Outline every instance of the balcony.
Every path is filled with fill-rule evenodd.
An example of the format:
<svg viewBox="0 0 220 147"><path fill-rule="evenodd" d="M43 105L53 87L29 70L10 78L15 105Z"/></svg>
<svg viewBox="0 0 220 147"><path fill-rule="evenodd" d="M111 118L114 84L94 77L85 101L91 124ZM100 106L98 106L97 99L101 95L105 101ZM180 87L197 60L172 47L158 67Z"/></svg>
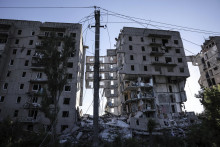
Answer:
<svg viewBox="0 0 220 147"><path fill-rule="evenodd" d="M41 108L41 105L37 103L26 102L23 106L24 109L37 109Z"/></svg>
<svg viewBox="0 0 220 147"><path fill-rule="evenodd" d="M153 84L154 83L148 83L140 82L126 81L124 83L124 91L134 90L138 88L144 87L148 88L152 88Z"/></svg>
<svg viewBox="0 0 220 147"><path fill-rule="evenodd" d="M166 66L177 66L177 64L173 62L157 61L152 61L151 64L153 65Z"/></svg>
<svg viewBox="0 0 220 147"><path fill-rule="evenodd" d="M161 51L151 51L150 54L152 56L161 56L165 54L165 51L163 50Z"/></svg>
<svg viewBox="0 0 220 147"><path fill-rule="evenodd" d="M126 100L125 103L133 102L141 100L150 100L150 101L154 100L154 93L152 92L143 92L145 93L141 93L133 96L133 98Z"/></svg>
<svg viewBox="0 0 220 147"><path fill-rule="evenodd" d="M30 117L19 117L18 120L19 122L28 123L39 123L41 119L42 118L36 117L38 118Z"/></svg>

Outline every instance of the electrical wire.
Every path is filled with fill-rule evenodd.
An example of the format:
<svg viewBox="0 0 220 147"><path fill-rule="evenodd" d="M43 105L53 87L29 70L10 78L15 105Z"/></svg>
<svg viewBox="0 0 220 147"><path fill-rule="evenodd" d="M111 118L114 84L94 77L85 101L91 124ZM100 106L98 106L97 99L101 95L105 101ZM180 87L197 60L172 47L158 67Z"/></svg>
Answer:
<svg viewBox="0 0 220 147"><path fill-rule="evenodd" d="M75 9L90 8L94 8L94 6L86 7L43 7L41 6L37 7L39 6L34 6L20 7L16 7L6 6L2 6L4 7L0 7L0 9L49 9L47 8L51 9L55 8L56 9L67 9L65 8Z"/></svg>

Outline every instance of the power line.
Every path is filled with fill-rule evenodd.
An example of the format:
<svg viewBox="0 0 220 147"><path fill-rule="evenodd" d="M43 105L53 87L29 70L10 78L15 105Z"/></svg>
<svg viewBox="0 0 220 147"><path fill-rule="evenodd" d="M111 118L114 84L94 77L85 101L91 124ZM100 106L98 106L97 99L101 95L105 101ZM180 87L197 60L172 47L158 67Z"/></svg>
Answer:
<svg viewBox="0 0 220 147"><path fill-rule="evenodd" d="M61 9L66 9L67 8L74 9L89 8L94 8L94 6L84 7L46 7L38 6L40 7L36 6L38 7L34 6L20 7L16 7L7 6L3 7L0 7L0 9L49 9L47 8L51 9L55 9L53 8L58 9L56 8Z"/></svg>

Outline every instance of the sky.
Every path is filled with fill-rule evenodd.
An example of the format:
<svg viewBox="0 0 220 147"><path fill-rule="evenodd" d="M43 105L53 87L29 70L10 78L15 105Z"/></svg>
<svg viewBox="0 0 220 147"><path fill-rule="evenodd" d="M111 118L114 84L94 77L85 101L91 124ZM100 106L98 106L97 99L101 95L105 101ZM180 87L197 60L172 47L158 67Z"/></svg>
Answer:
<svg viewBox="0 0 220 147"><path fill-rule="evenodd" d="M0 0L0 19L8 19L29 20L47 22L79 23L82 19L83 29L84 45L90 46L86 53L87 56L92 56L94 52L94 28L88 28L89 25L94 25L94 20L93 16L94 10L93 6L101 7L101 24L107 26L107 28L101 28L100 45L100 55L106 55L106 49L114 48L115 38L117 38L120 31L124 27L133 27L157 29L159 28L169 30L179 31L183 39L184 37L183 43L186 55L191 55L199 53L201 49L200 45L202 45L205 39L214 34L209 34L199 33L170 28L164 28L165 24L155 23L155 21L170 24L205 30L216 32L220 32L220 15L219 10L220 4L220 0L167 0L140 0L136 1L132 0L36 0ZM200 76L198 68L190 63L188 63L190 74L190 76L187 80L185 87L187 97L187 101L185 104L186 111L193 111L197 113L202 113L203 108L198 99L193 96L201 89L198 82ZM92 90L84 89L83 104L82 108L83 112L92 114L92 101L93 97ZM114 16L111 12L119 13L128 16L145 19L147 24L141 25L138 23L128 23L128 20ZM44 9L36 8L24 9L1 8L2 7L92 7L90 8L68 8ZM104 104L104 98L101 98L100 106L103 110ZM114 22L123 22L121 23L112 23Z"/></svg>

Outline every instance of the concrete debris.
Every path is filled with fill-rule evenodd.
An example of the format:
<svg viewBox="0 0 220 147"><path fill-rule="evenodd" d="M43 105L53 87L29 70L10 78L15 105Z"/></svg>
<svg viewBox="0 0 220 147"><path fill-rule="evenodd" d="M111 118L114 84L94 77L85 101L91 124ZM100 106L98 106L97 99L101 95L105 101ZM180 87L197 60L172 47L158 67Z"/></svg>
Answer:
<svg viewBox="0 0 220 147"><path fill-rule="evenodd" d="M131 117L123 116L117 116L108 112L104 115L99 117L99 135L100 139L110 142L114 141L114 139L118 136L122 137L124 139L128 139L134 137L144 137L149 136L149 131L148 133L146 129L135 129L130 126L132 125L126 122L130 122ZM169 134L172 136L181 137L185 137L187 129L187 127L191 125L191 124L198 123L197 118L190 114L190 115L186 113L183 115L178 115L178 117L170 119L161 119L158 124L153 133L151 134L156 135L163 135L164 133ZM87 114L82 116L81 121L78 126L74 126L70 132L70 133L63 132L63 135L60 136L60 144L64 143L68 141L74 144L79 142L82 146L86 139L86 141L92 141L93 133L93 116ZM134 116L136 119L140 119L142 117L143 113L144 112L138 111Z"/></svg>

